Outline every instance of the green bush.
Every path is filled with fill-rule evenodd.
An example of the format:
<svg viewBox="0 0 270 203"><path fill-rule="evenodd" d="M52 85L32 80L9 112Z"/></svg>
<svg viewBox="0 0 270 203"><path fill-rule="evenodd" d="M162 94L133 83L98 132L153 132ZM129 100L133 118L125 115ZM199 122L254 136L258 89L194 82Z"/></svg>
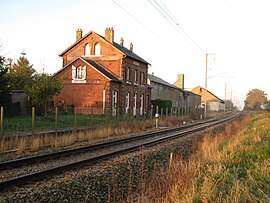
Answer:
<svg viewBox="0 0 270 203"><path fill-rule="evenodd" d="M172 101L168 100L155 99L157 100L152 100L151 103L153 106L153 110L155 114L156 112L156 106L160 107L159 108L159 112L157 113L159 113L161 112L161 108L165 109L168 108L169 110L169 112L172 106Z"/></svg>

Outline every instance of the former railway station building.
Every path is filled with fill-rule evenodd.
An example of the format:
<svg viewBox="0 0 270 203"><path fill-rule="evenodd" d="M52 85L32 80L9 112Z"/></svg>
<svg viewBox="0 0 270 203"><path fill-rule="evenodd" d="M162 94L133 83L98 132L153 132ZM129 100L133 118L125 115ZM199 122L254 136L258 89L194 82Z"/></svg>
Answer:
<svg viewBox="0 0 270 203"><path fill-rule="evenodd" d="M147 81L148 68L150 64L138 55L133 52L133 45L131 42L128 49L125 47L123 38L118 44L114 40L114 32L113 28L106 28L104 37L92 31L89 32L83 36L82 30L78 29L76 33L76 42L70 46L59 55L63 60L63 67L53 75L62 81L64 86L59 95L54 98L54 105L57 106L63 105L71 107L78 113L85 114L110 114L114 116L118 114L121 115L127 114L134 115L144 115L149 111L151 98L151 91Z"/></svg>

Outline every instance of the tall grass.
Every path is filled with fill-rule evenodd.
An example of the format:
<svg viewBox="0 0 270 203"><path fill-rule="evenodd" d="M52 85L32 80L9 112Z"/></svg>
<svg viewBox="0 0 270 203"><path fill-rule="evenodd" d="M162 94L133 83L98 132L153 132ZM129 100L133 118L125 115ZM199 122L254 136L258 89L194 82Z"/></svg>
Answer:
<svg viewBox="0 0 270 203"><path fill-rule="evenodd" d="M243 119L227 125L224 132L218 136L207 135L202 142L197 145L197 149L187 162L179 157L175 158L171 167L162 169L155 175L148 185L147 192L147 202L228 202L270 202L270 135L270 113L262 114L251 117L247 116Z"/></svg>
<svg viewBox="0 0 270 203"><path fill-rule="evenodd" d="M139 132L144 131L150 130L155 128L155 119L144 120L146 119L139 120L131 119L133 120L127 119L128 120L120 121L115 123L105 124L104 125L88 131L76 132L64 135L56 135L48 134L50 135L27 136L14 136L10 139L4 140L6 139L0 139L0 153L7 152L7 151L16 150L18 155L21 155L29 151L35 152L45 147L50 147L53 149L57 149L66 147L71 146L79 142L93 142L106 139L111 139L128 135ZM181 124L184 121L189 121L195 119L195 116L185 116L181 117L167 117L160 120L159 125L169 127Z"/></svg>

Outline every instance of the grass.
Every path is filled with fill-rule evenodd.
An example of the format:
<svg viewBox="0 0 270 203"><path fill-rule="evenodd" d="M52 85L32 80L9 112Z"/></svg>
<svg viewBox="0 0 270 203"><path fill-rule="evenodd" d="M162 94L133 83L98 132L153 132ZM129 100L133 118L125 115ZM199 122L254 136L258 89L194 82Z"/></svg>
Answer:
<svg viewBox="0 0 270 203"><path fill-rule="evenodd" d="M66 129L73 129L74 127L78 128L83 127L94 127L98 126L111 124L113 125L118 123L122 121L144 120L146 118L140 117L135 119L134 117L130 116L117 117L113 117L101 115L97 116L97 115L91 116L93 115L76 115L76 123L75 120L75 115L71 114L58 114L57 130ZM24 133L32 133L32 120L31 116L17 116L15 117L5 117L3 124L4 136L9 135L16 135ZM55 130L55 115L52 113L48 114L46 118L43 116L35 116L34 128L35 132L50 131ZM161 124L167 125L168 124L163 122L173 123L167 119L160 119ZM213 115L209 114L209 118L217 115L213 114ZM175 116L168 117L174 119ZM184 118L187 116L180 116Z"/></svg>
<svg viewBox="0 0 270 203"><path fill-rule="evenodd" d="M225 132L217 136L209 135L204 138L203 142L199 144L195 153L188 161L184 160L179 157L174 159L173 163L169 169L165 168L161 170L158 176L154 176L152 181L148 185L148 194L149 202L270 202L270 114L265 113L263 114L255 115L251 117L247 116L241 121L234 122L226 126Z"/></svg>
<svg viewBox="0 0 270 203"><path fill-rule="evenodd" d="M4 135L18 134L23 133L31 133L32 127L32 118L29 116L20 116L16 117L12 117L8 118L8 117L4 119ZM122 118L118 117L114 117L98 116L76 115L76 128L83 127L94 127L102 124L102 125L110 123L114 123L119 122ZM35 119L35 132L47 131L51 130L55 130L55 115L51 114L46 117L36 116ZM69 115L58 115L57 129L67 129L74 128L75 124L75 116L71 114L67 114ZM133 118L128 118L129 120Z"/></svg>
<svg viewBox="0 0 270 203"><path fill-rule="evenodd" d="M100 125L93 129L88 130L83 132L75 132L68 134L63 135L49 134L33 136L13 136L12 139L0 139L0 154L12 150L16 150L18 155L22 155L28 151L33 152L37 151L46 147L50 147L53 149L58 149L73 145L79 142L90 142L102 139L105 140L122 136L125 136L129 134L149 130L155 128L155 119L149 119L147 120L142 118L138 119L131 118L127 117L128 118L117 118L109 120L105 123L101 119L96 123L100 122ZM194 119L199 116L191 115L192 116L172 117L167 117L163 119L160 119L160 126L167 126L169 127L181 124L184 120L187 121ZM81 115L82 121L88 119ZM82 126L85 122L79 122L79 116L78 121ZM96 118L99 119L99 117Z"/></svg>

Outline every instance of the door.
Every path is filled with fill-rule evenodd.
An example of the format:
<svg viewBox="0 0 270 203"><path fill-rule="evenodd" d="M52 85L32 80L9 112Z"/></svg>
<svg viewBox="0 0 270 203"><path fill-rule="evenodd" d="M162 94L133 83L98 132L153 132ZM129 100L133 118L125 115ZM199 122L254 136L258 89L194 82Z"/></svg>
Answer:
<svg viewBox="0 0 270 203"><path fill-rule="evenodd" d="M136 110L137 106L136 108L137 100L137 93L135 93L134 96L134 101L133 112L133 116L136 116Z"/></svg>
<svg viewBox="0 0 270 203"><path fill-rule="evenodd" d="M116 116L117 114L117 106L118 96L118 92L114 90L113 92L112 90L112 116Z"/></svg>
<svg viewBox="0 0 270 203"><path fill-rule="evenodd" d="M144 101L144 97L143 93L140 97L140 116L144 115L143 114L143 109Z"/></svg>

